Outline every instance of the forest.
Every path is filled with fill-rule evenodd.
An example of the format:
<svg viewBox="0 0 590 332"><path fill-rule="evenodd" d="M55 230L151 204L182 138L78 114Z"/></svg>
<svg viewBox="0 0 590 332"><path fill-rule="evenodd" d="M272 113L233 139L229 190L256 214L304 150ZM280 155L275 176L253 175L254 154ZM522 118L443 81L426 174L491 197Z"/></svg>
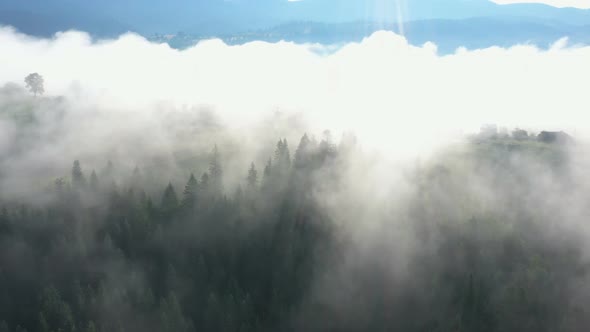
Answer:
<svg viewBox="0 0 590 332"><path fill-rule="evenodd" d="M0 332L587 332L590 325L590 134L588 86L590 67L590 0L101 0L0 0Z"/></svg>
<svg viewBox="0 0 590 332"><path fill-rule="evenodd" d="M316 136L295 117L277 115L241 132L222 123L212 112L192 110L128 112L99 107L88 107L64 97L44 97L42 88L30 93L12 84L0 90L0 332L221 331L503 331L585 331L590 318L590 263L587 218L590 213L590 182L584 144L564 132L507 130L485 125L480 133L463 136L420 158L401 161L373 152L351 133L336 141L328 131ZM43 81L39 75L28 76L31 86ZM411 138L397 146L411 145Z"/></svg>
<svg viewBox="0 0 590 332"><path fill-rule="evenodd" d="M563 145L523 139L520 130L517 137L476 137L437 156L437 160L411 173L412 190L400 211L371 206L367 209L379 209L382 221L368 234L342 222L317 195L343 190L353 144L336 144L303 136L292 154L286 139L278 140L274 153L260 172L253 163L243 173L243 185L230 194L223 186L224 170L217 145L207 155L210 164L202 174L190 174L182 188L169 184L153 192L145 189L150 180L142 174L141 164L122 177L114 177L117 162L105 160L102 170L85 169L83 161L73 161L72 167L43 189L44 201L33 203L8 198L0 203L0 331L86 332L103 331L582 331L588 322L587 291L576 290L588 277L588 259L584 258L582 238L559 224L560 216L536 205L540 196L533 197L525 163L534 163L560 182L567 182L569 161ZM484 173L497 195L493 200L472 187L474 175ZM370 242L358 246L358 238ZM362 210L358 202L349 202Z"/></svg>
<svg viewBox="0 0 590 332"><path fill-rule="evenodd" d="M74 161L70 175L58 178L47 194L51 198L43 207L17 203L3 204L0 216L2 259L1 331L190 331L195 329L213 331L252 331L279 327L300 302L312 278L314 267L330 249L330 223L307 196L311 187L307 184L315 171L335 157L330 146L313 147L304 136L292 162L286 141L280 139L274 156L259 175L253 164L247 173L245 187L230 198L223 194L222 183L223 172L216 147L212 152L208 171L197 178L191 173L184 187L177 190L170 184L154 197L144 191L141 170L137 168L118 184L112 176L114 164L109 161L102 172L84 172L80 161Z"/></svg>

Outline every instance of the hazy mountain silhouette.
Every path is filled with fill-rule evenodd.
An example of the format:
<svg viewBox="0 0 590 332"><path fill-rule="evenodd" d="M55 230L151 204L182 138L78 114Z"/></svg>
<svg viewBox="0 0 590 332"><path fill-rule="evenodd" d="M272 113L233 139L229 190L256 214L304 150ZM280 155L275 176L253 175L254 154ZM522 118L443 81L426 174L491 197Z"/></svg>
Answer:
<svg viewBox="0 0 590 332"><path fill-rule="evenodd" d="M74 0L6 0L0 3L0 24L13 26L24 33L41 36L49 36L59 31L74 29L86 31L96 36L111 36L131 30L148 36L157 33L174 33L181 31L194 35L207 36L233 35L268 29L274 26L283 26L291 22L311 21L323 24L339 24L353 22L370 22L378 27L396 26L395 22L407 22L408 36L417 40L434 37L434 41L456 38L460 44L463 39L470 43L472 37L500 40L533 40L542 35L549 39L565 36L587 35L590 10L559 8L538 4L499 5L486 0L412 0L408 1L350 0L306 0L291 2L284 0L105 0L82 3ZM342 27L332 25L330 30L339 30L331 34L343 35ZM307 35L310 40L321 40L320 36ZM352 39L360 33L354 31L348 38ZM511 33L509 29L518 29Z"/></svg>

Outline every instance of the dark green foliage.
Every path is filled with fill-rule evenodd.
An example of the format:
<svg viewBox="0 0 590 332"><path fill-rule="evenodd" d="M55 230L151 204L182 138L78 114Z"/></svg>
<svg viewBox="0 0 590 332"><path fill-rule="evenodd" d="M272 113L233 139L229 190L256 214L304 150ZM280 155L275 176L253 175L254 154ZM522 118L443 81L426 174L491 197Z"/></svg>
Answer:
<svg viewBox="0 0 590 332"><path fill-rule="evenodd" d="M163 299L160 305L159 311L160 317L160 321L162 325L160 331L165 332L180 332L191 331L193 330L192 325L188 319L184 317L181 308L180 304L178 300L174 294L170 294L167 298Z"/></svg>
<svg viewBox="0 0 590 332"><path fill-rule="evenodd" d="M57 289L51 286L50 286L42 290L40 302L41 308L39 316L39 331L54 331L61 330L65 332L71 332L75 330L75 324L72 311L68 303L63 301Z"/></svg>
<svg viewBox="0 0 590 332"><path fill-rule="evenodd" d="M59 199L45 207L3 205L0 215L0 248L15 247L15 259L0 268L0 317L6 317L0 328L13 332L19 326L30 331L64 332L129 331L245 331L276 330L290 326L287 316L301 305L313 277L313 265L327 254L319 254L319 248L329 246L329 221L311 202L299 199L298 188L285 186L291 176L289 155L286 140L279 140L276 156L276 171L270 179L270 161L265 175L268 192L264 195L258 185L258 172L252 163L245 183L248 189L229 200L223 194L221 161L216 146L211 154L209 167L199 181L191 174L179 199L171 182L161 193L161 204L154 206L151 197L160 195L141 190L144 181L137 167L128 178L118 178L122 186L116 185L113 164L109 161L99 178L93 170L87 185L79 161L75 162L71 172L72 186L59 178L52 193Z"/></svg>
<svg viewBox="0 0 590 332"><path fill-rule="evenodd" d="M248 188L251 190L255 189L258 183L258 173L255 167L254 163L252 163L248 172L247 181Z"/></svg>
<svg viewBox="0 0 590 332"><path fill-rule="evenodd" d="M286 138L278 141L274 156L274 173L277 179L284 179L289 170L291 166L291 161L290 154Z"/></svg>
<svg viewBox="0 0 590 332"><path fill-rule="evenodd" d="M272 166L272 159L271 161L270 157L265 166L263 176L263 180L262 184L263 188L268 189L268 188L271 184Z"/></svg>
<svg viewBox="0 0 590 332"><path fill-rule="evenodd" d="M306 133L301 139L298 147L295 153L294 162L294 168L299 169L309 165L309 160L311 147L310 145L311 143Z"/></svg>
<svg viewBox="0 0 590 332"><path fill-rule="evenodd" d="M93 170L90 177L89 185L89 189L94 192L98 190L98 178L96 173L95 170Z"/></svg>
<svg viewBox="0 0 590 332"><path fill-rule="evenodd" d="M86 180L81 168L80 163L77 159L73 164L71 177L72 181L72 184L73 188L78 190L83 189L86 185Z"/></svg>
<svg viewBox="0 0 590 332"><path fill-rule="evenodd" d="M209 166L209 190L212 194L216 195L220 195L223 191L223 172L220 159L220 156L216 144L211 154Z"/></svg>
<svg viewBox="0 0 590 332"><path fill-rule="evenodd" d="M172 211L178 207L179 201L178 203L178 198L174 188L171 183L169 183L164 192L162 198L161 206L164 211Z"/></svg>
<svg viewBox="0 0 590 332"><path fill-rule="evenodd" d="M286 169L291 166L290 165L291 161L290 156L290 154L287 141L286 139L282 139L277 142L277 146L275 152L275 163L278 167Z"/></svg>
<svg viewBox="0 0 590 332"><path fill-rule="evenodd" d="M93 170L87 188L79 161L74 163L71 188L61 177L56 180L49 202L42 206L26 203L0 202L0 332L29 331L49 332L172 331L503 331L583 331L589 322L585 295L572 298L571 285L582 285L590 266L584 259L579 240L553 242L535 221L545 218L522 208L514 212L469 210L467 218L459 218L455 206L465 209L467 196L454 185L461 172L452 169L453 161L424 170L417 175L416 192L404 217L412 219L412 225L392 222L362 243L375 250L361 255L350 249L356 244L314 197L318 178L326 185L336 182L347 161L341 157L343 146L335 147L328 132L319 144L305 135L300 141L292 161L285 138L278 141L273 159L268 160L260 185L256 167L252 162L244 180L246 189L229 198L224 195L222 165L217 148L213 149L208 170L198 179L191 173L179 199L172 184L150 192L138 168L116 183L111 161L99 178ZM513 185L519 178L518 172L511 169L506 144L478 142L470 157L479 168L488 167L499 169L494 184L503 179ZM505 200L518 203L520 196L516 193ZM412 250L396 242L411 241ZM403 239L394 237L405 226ZM406 249L401 257L396 249Z"/></svg>
<svg viewBox="0 0 590 332"><path fill-rule="evenodd" d="M185 187L181 204L185 209L190 210L194 209L197 203L197 198L199 186L197 181L193 174L191 173L188 181Z"/></svg>

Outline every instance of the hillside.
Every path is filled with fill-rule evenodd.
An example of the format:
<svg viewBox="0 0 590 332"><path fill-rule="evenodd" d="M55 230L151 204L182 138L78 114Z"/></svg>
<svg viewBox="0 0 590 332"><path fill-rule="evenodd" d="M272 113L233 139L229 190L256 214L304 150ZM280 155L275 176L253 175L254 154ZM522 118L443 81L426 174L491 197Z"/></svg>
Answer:
<svg viewBox="0 0 590 332"><path fill-rule="evenodd" d="M167 43L174 48L183 49L193 46L201 40L213 38L220 38L227 44L241 44L253 41L264 41L271 42L286 41L298 43L317 43L325 45L342 44L353 42L358 42L377 31L386 30L401 34L413 45L420 46L427 42L434 42L438 47L439 53L444 54L452 53L458 48L477 49L495 46L508 47L519 44L532 44L544 49L548 48L559 39L566 37L570 44L590 44L590 29L586 26L582 26L563 24L556 24L542 20L523 20L512 18L494 18L479 17L466 19L448 20L437 19L412 21L403 23L353 22L341 23L293 22L276 26L268 29L253 30L245 33L215 35L182 33L169 35L155 34L148 37L152 42Z"/></svg>

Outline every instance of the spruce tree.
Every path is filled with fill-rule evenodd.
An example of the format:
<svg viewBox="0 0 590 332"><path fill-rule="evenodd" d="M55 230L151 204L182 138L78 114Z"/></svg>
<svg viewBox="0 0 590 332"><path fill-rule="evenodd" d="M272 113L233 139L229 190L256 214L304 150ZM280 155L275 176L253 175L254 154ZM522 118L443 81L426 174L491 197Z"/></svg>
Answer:
<svg viewBox="0 0 590 332"><path fill-rule="evenodd" d="M277 171L276 175L280 177L284 176L288 172L291 163L290 154L287 141L286 139L280 139L277 143L274 156L275 162L275 168Z"/></svg>
<svg viewBox="0 0 590 332"><path fill-rule="evenodd" d="M197 199L198 183L196 179L192 173L191 173L188 181L186 185L183 193L182 206L189 209L194 207Z"/></svg>
<svg viewBox="0 0 590 332"><path fill-rule="evenodd" d="M89 188L93 191L97 191L98 189L98 179L95 170L92 170L92 171L89 182Z"/></svg>
<svg viewBox="0 0 590 332"><path fill-rule="evenodd" d="M218 149L216 144L211 154L209 166L209 170L210 184L211 193L216 196L220 196L223 191L223 186L222 182L223 172L221 164Z"/></svg>
<svg viewBox="0 0 590 332"><path fill-rule="evenodd" d="M263 174L262 187L264 189L268 189L270 186L272 182L272 178L273 170L272 160L269 158L266 165L265 166Z"/></svg>
<svg viewBox="0 0 590 332"><path fill-rule="evenodd" d="M178 200L177 195L171 183L169 183L164 192L161 205L162 209L166 211L173 211L178 205Z"/></svg>
<svg viewBox="0 0 590 332"><path fill-rule="evenodd" d="M251 163L250 170L249 168L247 179L248 189L252 189L256 187L258 182L258 173L255 167L254 163Z"/></svg>
<svg viewBox="0 0 590 332"><path fill-rule="evenodd" d="M80 162L76 159L73 164L71 178L72 176L72 185L74 189L81 189L85 187L86 183L86 181L80 165Z"/></svg>
<svg viewBox="0 0 590 332"><path fill-rule="evenodd" d="M310 147L310 141L306 133L304 135L301 139L294 156L294 160L293 164L294 168L303 168L307 165L309 161Z"/></svg>
<svg viewBox="0 0 590 332"><path fill-rule="evenodd" d="M200 185L201 191L207 193L209 189L210 185L210 178L208 173L206 172L201 176Z"/></svg>
<svg viewBox="0 0 590 332"><path fill-rule="evenodd" d="M282 153L283 157L283 162L285 163L285 167L290 167L291 163L290 151L289 150L288 144L286 139L287 138L283 139L283 149Z"/></svg>

